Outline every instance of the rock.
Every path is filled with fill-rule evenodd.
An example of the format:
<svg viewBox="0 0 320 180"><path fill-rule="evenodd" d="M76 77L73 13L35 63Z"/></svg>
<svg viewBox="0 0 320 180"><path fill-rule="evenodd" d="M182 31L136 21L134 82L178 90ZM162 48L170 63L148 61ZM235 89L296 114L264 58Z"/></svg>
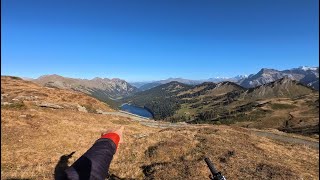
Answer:
<svg viewBox="0 0 320 180"><path fill-rule="evenodd" d="M1 97L7 97L9 95L7 94L1 94Z"/></svg>
<svg viewBox="0 0 320 180"><path fill-rule="evenodd" d="M11 100L13 101L18 101L20 100L15 98L13 99Z"/></svg>
<svg viewBox="0 0 320 180"><path fill-rule="evenodd" d="M7 94L1 94L1 102L5 99L3 98L8 96L8 94Z"/></svg>
<svg viewBox="0 0 320 180"><path fill-rule="evenodd" d="M1 102L1 105L11 105L13 103L5 102Z"/></svg>
<svg viewBox="0 0 320 180"><path fill-rule="evenodd" d="M43 102L35 104L40 107L44 107L56 109L63 109L63 107L59 105L51 103L46 102Z"/></svg>
<svg viewBox="0 0 320 180"><path fill-rule="evenodd" d="M134 138L138 139L149 136L145 134L135 134L131 136L135 137Z"/></svg>
<svg viewBox="0 0 320 180"><path fill-rule="evenodd" d="M25 99L25 96L21 95L20 95L15 98L17 99L22 99L20 100Z"/></svg>
<svg viewBox="0 0 320 180"><path fill-rule="evenodd" d="M103 114L104 112L102 110L98 109L96 111L97 114Z"/></svg>
<svg viewBox="0 0 320 180"><path fill-rule="evenodd" d="M188 125L188 123L184 122L178 122L178 124L184 125Z"/></svg>
<svg viewBox="0 0 320 180"><path fill-rule="evenodd" d="M67 104L63 104L63 107L69 109L74 109L72 110L76 109L75 106L76 105Z"/></svg>
<svg viewBox="0 0 320 180"><path fill-rule="evenodd" d="M28 114L23 114L18 117L20 118L28 118L28 119L32 117L32 115Z"/></svg>
<svg viewBox="0 0 320 180"><path fill-rule="evenodd" d="M26 96L20 95L18 96L14 99L24 100L33 101L38 99L38 96Z"/></svg>
<svg viewBox="0 0 320 180"><path fill-rule="evenodd" d="M88 112L86 108L85 107L78 104L77 106L78 110L78 111L83 112Z"/></svg>

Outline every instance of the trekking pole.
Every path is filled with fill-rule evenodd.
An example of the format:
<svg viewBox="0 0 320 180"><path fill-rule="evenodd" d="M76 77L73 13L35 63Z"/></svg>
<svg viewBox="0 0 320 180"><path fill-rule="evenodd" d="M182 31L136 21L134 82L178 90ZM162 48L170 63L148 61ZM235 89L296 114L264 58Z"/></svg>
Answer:
<svg viewBox="0 0 320 180"><path fill-rule="evenodd" d="M209 158L205 157L204 161L205 161L210 170L211 174L209 177L211 180L226 180L226 178L221 174L222 173L217 171L212 163Z"/></svg>

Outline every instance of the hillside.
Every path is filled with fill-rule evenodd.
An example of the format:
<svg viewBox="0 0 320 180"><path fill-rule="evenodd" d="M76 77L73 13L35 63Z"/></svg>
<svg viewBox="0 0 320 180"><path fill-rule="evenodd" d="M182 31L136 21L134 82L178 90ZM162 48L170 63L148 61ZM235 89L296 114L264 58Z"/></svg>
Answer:
<svg viewBox="0 0 320 180"><path fill-rule="evenodd" d="M244 126L248 126L248 123L236 123L237 122L250 122L250 127L265 128L275 128L283 130L287 128L288 122L292 128L300 128L300 131L296 129L296 132L305 133L319 133L318 122L319 124L319 117L317 108L319 103L318 101L319 95L318 91L314 90L288 78L282 78L282 79L256 87L257 88L246 89L232 82L211 83L209 82L194 86L188 86L178 91L173 92L165 90L165 87L171 87L179 84L166 84L137 94L124 100L140 106L144 106L153 112L155 119L160 119L174 122L185 121L191 123L215 123L232 124L234 123ZM289 118L291 112L300 114L293 118ZM299 122L297 119L302 116L310 118L301 118ZM300 112L301 108L306 111Z"/></svg>
<svg viewBox="0 0 320 180"><path fill-rule="evenodd" d="M94 111L98 110L107 111L115 111L104 103L83 93L79 92L47 87L43 87L36 84L32 82L23 80L17 77L1 76L1 107L5 109L7 108L10 109L24 109L28 107L31 108L38 109L44 107L55 109L64 109L77 110L79 109L85 111L85 109L88 111Z"/></svg>
<svg viewBox="0 0 320 180"><path fill-rule="evenodd" d="M138 91L138 89L125 81L117 78L112 79L104 78L95 78L90 80L86 79L79 79L63 77L58 75L44 75L32 81L43 86L65 89L73 90L83 92L90 95L103 101L107 101L111 99L117 99L128 96Z"/></svg>
<svg viewBox="0 0 320 180"><path fill-rule="evenodd" d="M140 91L143 91L151 89L160 85L163 85L161 83L157 82L150 82L152 83L148 83L141 86L139 88Z"/></svg>
<svg viewBox="0 0 320 180"><path fill-rule="evenodd" d="M72 108L74 104L91 105L93 109L102 109L106 111L112 111L108 106L82 93L39 86L33 83L16 78L2 76L1 83L2 102L1 111L1 179L52 179L64 168L72 163L84 153L90 147L103 131L121 125L125 125L124 141L120 146L111 164L110 172L112 179L208 179L209 171L203 160L203 156L208 156L219 170L229 179L281 179L319 179L319 150L302 145L281 142L258 136L249 129L219 125L206 125L202 126L192 125L181 127L160 129L142 125L131 118L112 115L97 114L97 111L83 112L78 109ZM42 102L48 102L65 108L37 106L35 101ZM75 151L75 154L67 160L63 156ZM16 104L14 99L20 99L20 105ZM176 89L171 86L171 90Z"/></svg>
<svg viewBox="0 0 320 180"><path fill-rule="evenodd" d="M302 84L287 77L283 78L263 85L261 85L255 88L252 88L247 91L242 95L244 99L255 100L253 99L257 99L280 98L282 97L287 98L291 98L298 97L304 95L306 95L312 93L317 93L317 91L313 90L310 88Z"/></svg>
<svg viewBox="0 0 320 180"><path fill-rule="evenodd" d="M173 116L180 121L184 121L190 118L195 118L195 114L188 114L188 118L184 114L184 110L189 109L195 109L199 107L203 108L210 103L215 103L220 106L220 104L227 99L225 98L231 97L234 92L240 93L245 89L235 83L229 82L222 82L217 84L210 82L203 83L199 85L193 86L188 85L177 82L171 82L142 92L137 93L130 97L122 99L123 102L128 102L140 106L145 107L153 112L155 119L165 119L170 118ZM181 116L176 116L179 111L183 111ZM186 106L190 105L190 108L186 107ZM216 103L219 100L220 103Z"/></svg>
<svg viewBox="0 0 320 180"><path fill-rule="evenodd" d="M169 83L155 87L145 91L139 92L130 97L122 99L121 102L126 103L132 103L138 106L144 107L150 109L150 110L153 114L155 119L161 119L173 115L175 110L179 108L178 100L177 102L176 95L180 92L188 89L192 87L192 86L181 83L174 81Z"/></svg>

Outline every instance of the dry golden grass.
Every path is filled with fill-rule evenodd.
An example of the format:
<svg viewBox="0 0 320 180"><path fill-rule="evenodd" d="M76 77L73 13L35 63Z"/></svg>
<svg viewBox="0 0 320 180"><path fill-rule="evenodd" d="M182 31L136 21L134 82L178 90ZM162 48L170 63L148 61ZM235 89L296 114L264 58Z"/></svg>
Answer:
<svg viewBox="0 0 320 180"><path fill-rule="evenodd" d="M41 179L53 179L56 166L61 156L76 151L70 161L69 165L82 155L99 137L101 132L121 125L125 125L124 141L119 147L110 168L110 173L122 178L145 179L208 179L209 171L203 160L203 156L208 156L227 179L319 179L319 151L303 146L286 144L255 136L247 129L238 127L220 126L193 126L181 128L174 128L160 129L143 126L129 118L107 115L80 112L70 109L34 108L31 102L24 109L2 108L1 115L1 179L18 178ZM11 93L19 90L23 93L31 90L24 86L18 86L14 89L13 81L0 84L11 97ZM51 99L48 95L46 101L55 102L60 102L57 97ZM65 97L61 90L60 98ZM9 91L6 86L13 88ZM68 94L72 92L63 91ZM139 137L136 135L145 135ZM22 117L19 115L27 115Z"/></svg>
<svg viewBox="0 0 320 180"><path fill-rule="evenodd" d="M4 98L9 100L9 103L13 99L23 100L25 103L36 102L36 101L40 102L44 102L53 103L64 106L64 107L69 108L67 107L74 108L78 104L82 106L85 105L89 106L95 109L100 109L104 111L115 111L106 104L101 102L96 99L85 94L80 92L66 90L58 89L54 88L42 87L32 82L18 79L10 77L5 77L1 76L1 94L9 94Z"/></svg>

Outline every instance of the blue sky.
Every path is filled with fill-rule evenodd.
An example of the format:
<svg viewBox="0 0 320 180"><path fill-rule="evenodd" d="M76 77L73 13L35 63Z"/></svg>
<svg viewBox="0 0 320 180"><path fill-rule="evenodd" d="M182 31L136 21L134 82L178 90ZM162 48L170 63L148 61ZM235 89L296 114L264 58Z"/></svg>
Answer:
<svg viewBox="0 0 320 180"><path fill-rule="evenodd" d="M313 0L163 0L66 0L1 0L1 74L35 78L45 74L57 74L70 77L83 78L106 77L110 78L115 77L131 81L135 81L165 79L171 77L180 77L192 79L205 79L213 77L229 77L241 74L248 74L255 73L263 68L287 69L303 65L312 66L318 66L319 53L318 49L319 33L319 1Z"/></svg>

